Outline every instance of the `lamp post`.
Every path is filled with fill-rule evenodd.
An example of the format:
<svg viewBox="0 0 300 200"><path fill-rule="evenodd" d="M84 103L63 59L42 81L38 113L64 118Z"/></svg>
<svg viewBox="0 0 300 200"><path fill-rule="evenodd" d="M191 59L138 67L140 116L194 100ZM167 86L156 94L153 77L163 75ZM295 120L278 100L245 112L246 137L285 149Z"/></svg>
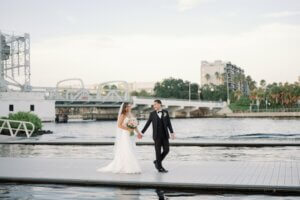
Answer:
<svg viewBox="0 0 300 200"><path fill-rule="evenodd" d="M189 81L189 103L191 100L191 85Z"/></svg>
<svg viewBox="0 0 300 200"><path fill-rule="evenodd" d="M200 102L201 100L201 90L199 86L198 93L198 98Z"/></svg>
<svg viewBox="0 0 300 200"><path fill-rule="evenodd" d="M230 105L229 91L229 80L228 76L229 78L229 73L227 69L227 66L226 68L226 74L227 82L226 80L227 84L227 105Z"/></svg>
<svg viewBox="0 0 300 200"><path fill-rule="evenodd" d="M189 81L189 106L188 110L187 117L190 118L190 113L191 99L191 84Z"/></svg>

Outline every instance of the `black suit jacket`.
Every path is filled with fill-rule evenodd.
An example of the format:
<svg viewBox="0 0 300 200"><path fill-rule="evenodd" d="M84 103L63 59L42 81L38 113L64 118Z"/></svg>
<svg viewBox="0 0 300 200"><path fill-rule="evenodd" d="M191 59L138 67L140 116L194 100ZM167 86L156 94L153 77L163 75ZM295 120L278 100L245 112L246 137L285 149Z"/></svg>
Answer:
<svg viewBox="0 0 300 200"><path fill-rule="evenodd" d="M156 112L157 111L152 111L149 116L149 118L144 127L142 131L140 131L144 134L148 128L150 124L151 123L152 123L153 129L153 138L155 141L158 135L157 126L157 121L160 119ZM164 127L165 130L168 138L169 138L169 131L168 131L169 129L171 133L173 133L173 129L171 123L168 111L166 110L162 110L162 116Z"/></svg>

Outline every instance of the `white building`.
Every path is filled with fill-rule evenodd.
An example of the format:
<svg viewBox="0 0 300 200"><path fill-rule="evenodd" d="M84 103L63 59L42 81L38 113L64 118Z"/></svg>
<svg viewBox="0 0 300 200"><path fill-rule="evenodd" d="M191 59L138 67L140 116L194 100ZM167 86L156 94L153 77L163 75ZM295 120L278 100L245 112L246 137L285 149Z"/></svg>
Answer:
<svg viewBox="0 0 300 200"><path fill-rule="evenodd" d="M213 62L203 61L201 63L201 84L202 86L206 84L208 85L212 84L217 85L223 84L224 82L224 80L222 80L222 74L224 74L225 70L224 70L226 66L227 62L224 62L220 60L217 60Z"/></svg>
<svg viewBox="0 0 300 200"><path fill-rule="evenodd" d="M30 112L34 113L40 117L42 121L54 121L55 119L55 101L53 100L46 100L44 94L45 96L45 93L39 92L0 92L0 116L5 116L7 117L9 113L13 113L21 111L24 112Z"/></svg>
<svg viewBox="0 0 300 200"><path fill-rule="evenodd" d="M227 85L227 79L228 81L228 87L232 90L234 91L239 90L243 92L244 94L248 94L249 90L248 85L245 79L241 80L243 79L238 80L239 77L243 77L245 78L244 70L239 67L238 67L230 62L226 62L219 60L217 60L213 62L202 61L201 64L201 86L206 85L212 85L210 84L217 85Z"/></svg>

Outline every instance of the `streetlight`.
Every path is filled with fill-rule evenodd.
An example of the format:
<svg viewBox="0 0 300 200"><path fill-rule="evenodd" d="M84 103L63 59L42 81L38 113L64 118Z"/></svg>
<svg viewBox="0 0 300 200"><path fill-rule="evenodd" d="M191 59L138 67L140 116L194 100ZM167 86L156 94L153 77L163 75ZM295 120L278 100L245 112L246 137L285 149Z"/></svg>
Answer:
<svg viewBox="0 0 300 200"><path fill-rule="evenodd" d="M189 81L189 103L191 100L191 85Z"/></svg>
<svg viewBox="0 0 300 200"><path fill-rule="evenodd" d="M189 106L192 106L191 105L191 84L189 81ZM187 112L188 117L187 115L188 119L190 116L190 107L188 109L188 114Z"/></svg>
<svg viewBox="0 0 300 200"><path fill-rule="evenodd" d="M229 73L227 69L227 68L226 66L226 71L227 85L227 105L230 105L229 92L229 81L228 77L230 76L228 76L229 74Z"/></svg>
<svg viewBox="0 0 300 200"><path fill-rule="evenodd" d="M201 99L201 90L199 86L198 93L198 98L200 102Z"/></svg>

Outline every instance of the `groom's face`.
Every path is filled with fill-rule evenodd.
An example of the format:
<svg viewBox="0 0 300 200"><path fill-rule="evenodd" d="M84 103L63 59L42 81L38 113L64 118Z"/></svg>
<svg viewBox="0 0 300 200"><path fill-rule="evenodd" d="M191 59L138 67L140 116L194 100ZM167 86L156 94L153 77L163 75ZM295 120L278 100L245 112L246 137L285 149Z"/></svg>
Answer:
<svg viewBox="0 0 300 200"><path fill-rule="evenodd" d="M157 103L158 102L154 102L153 107L155 111L156 109L156 111L161 109L161 104Z"/></svg>

